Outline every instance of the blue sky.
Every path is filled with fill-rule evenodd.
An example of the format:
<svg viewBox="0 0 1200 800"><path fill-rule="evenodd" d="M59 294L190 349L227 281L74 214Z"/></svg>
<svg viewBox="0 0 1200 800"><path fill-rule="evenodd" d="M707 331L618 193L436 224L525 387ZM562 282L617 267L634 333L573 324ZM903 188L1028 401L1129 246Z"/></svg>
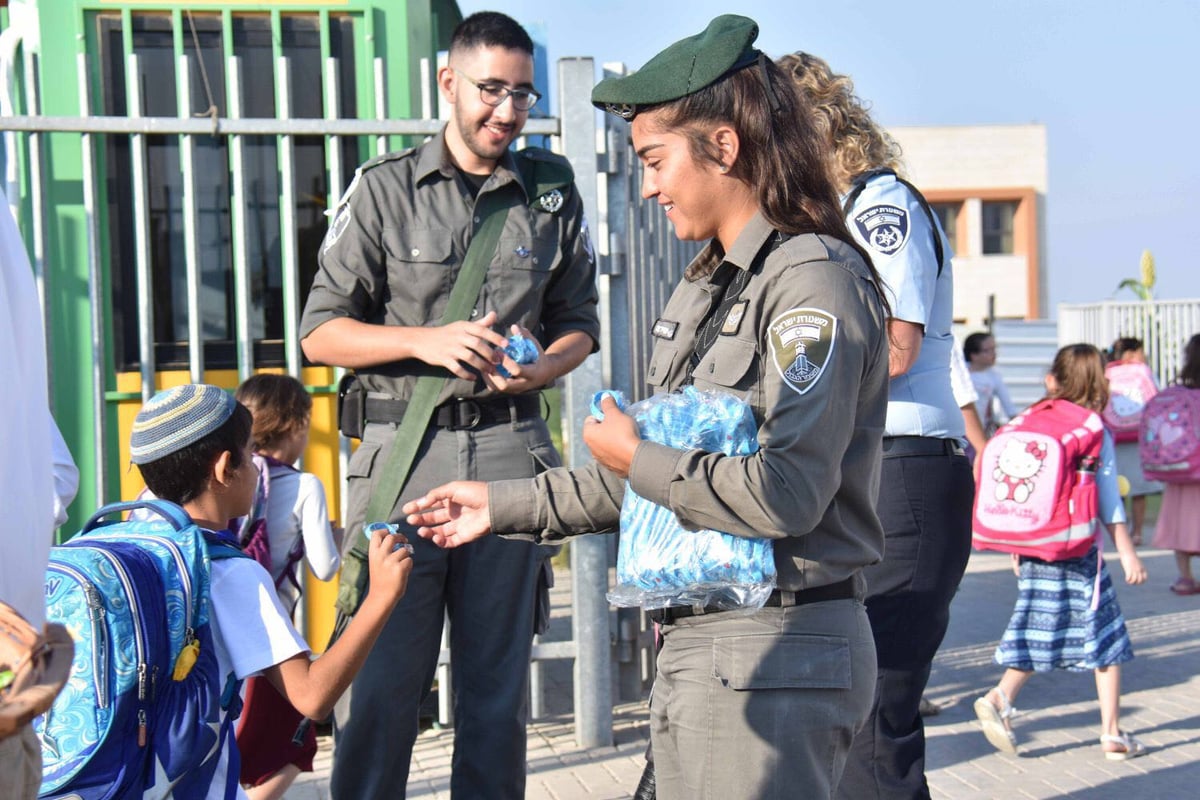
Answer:
<svg viewBox="0 0 1200 800"><path fill-rule="evenodd" d="M463 14L485 9L504 11L523 23L542 23L551 61L568 56L592 56L598 64L616 61L635 69L672 41L701 31L714 16L729 12L749 15L761 25L758 46L772 57L802 49L824 57L835 70L853 76L859 96L872 103L875 118L885 125L952 125L1038 123L1046 125L1049 147L1046 247L1050 304L1135 297L1127 290L1114 294L1120 279L1137 276L1141 251L1151 249L1158 267L1157 298L1200 298L1200 222L1191 195L1200 185L1200 3L1195 0L911 0L908 4L873 0L744 0L736 3L701 0L556 0L459 0Z"/></svg>

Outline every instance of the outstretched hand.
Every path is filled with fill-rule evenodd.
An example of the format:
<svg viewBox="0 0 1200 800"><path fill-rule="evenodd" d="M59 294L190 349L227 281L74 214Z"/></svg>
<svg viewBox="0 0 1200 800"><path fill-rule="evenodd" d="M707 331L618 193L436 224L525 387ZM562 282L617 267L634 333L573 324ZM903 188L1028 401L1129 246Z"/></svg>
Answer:
<svg viewBox="0 0 1200 800"><path fill-rule="evenodd" d="M491 532L490 508L488 501L488 486L485 482L465 481L456 481L434 488L424 496L405 504L402 510L407 516L408 523L417 527L417 534L432 541L440 547L449 548L460 546L481 538Z"/></svg>

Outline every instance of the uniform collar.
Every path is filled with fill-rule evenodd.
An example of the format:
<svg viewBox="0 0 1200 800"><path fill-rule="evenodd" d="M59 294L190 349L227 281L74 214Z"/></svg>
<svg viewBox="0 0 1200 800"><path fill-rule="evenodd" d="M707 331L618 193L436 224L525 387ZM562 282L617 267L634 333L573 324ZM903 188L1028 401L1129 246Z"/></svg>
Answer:
<svg viewBox="0 0 1200 800"><path fill-rule="evenodd" d="M776 232L772 225L764 218L761 212L757 212L747 223L728 252L724 252L718 241L714 239L706 246L687 269L685 275L688 280L692 281L711 276L722 263L728 263L737 268L744 270L750 270L764 245Z"/></svg>
<svg viewBox="0 0 1200 800"><path fill-rule="evenodd" d="M445 136L446 127L444 126L435 136L420 148L415 177L419 184L436 173L447 179L453 179L457 169L449 153ZM518 178L516 162L512 151L507 149L499 162L494 173L496 181L489 186L489 190L515 181L525 189Z"/></svg>

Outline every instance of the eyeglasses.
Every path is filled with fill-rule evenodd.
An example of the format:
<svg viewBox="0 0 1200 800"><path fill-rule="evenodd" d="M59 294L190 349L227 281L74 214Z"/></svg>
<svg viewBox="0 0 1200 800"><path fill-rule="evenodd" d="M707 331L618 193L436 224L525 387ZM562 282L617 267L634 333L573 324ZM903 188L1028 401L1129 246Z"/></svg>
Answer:
<svg viewBox="0 0 1200 800"><path fill-rule="evenodd" d="M537 102L541 96L539 92L527 89L511 89L501 84L486 82L481 82L454 68L454 72L479 89L482 102L493 107L501 106L511 95L515 110L522 111L529 111Z"/></svg>

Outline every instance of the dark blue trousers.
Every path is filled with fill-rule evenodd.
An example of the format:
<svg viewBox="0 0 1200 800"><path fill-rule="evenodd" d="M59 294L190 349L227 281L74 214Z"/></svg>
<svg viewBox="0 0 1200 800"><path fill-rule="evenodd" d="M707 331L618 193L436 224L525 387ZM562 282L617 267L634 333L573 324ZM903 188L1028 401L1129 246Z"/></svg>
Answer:
<svg viewBox="0 0 1200 800"><path fill-rule="evenodd" d="M918 706L929 676L932 661L948 627L950 604L964 572L970 552L974 484L970 465L965 456L940 454L888 457L885 451L878 511L886 534L884 560L864 571L868 582L867 609L875 640L879 669L872 712L862 730L856 734L837 795L844 800L930 798L925 776L925 736Z"/></svg>

